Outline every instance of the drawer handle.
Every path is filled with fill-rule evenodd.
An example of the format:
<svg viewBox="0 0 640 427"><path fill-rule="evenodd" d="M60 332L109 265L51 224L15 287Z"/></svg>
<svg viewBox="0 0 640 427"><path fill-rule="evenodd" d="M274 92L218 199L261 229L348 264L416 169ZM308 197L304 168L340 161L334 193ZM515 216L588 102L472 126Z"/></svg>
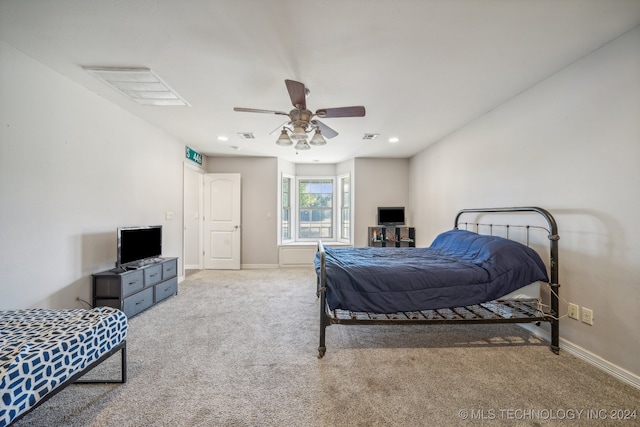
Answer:
<svg viewBox="0 0 640 427"><path fill-rule="evenodd" d="M157 276L157 273L153 274L151 274L150 277L154 277Z"/></svg>
<svg viewBox="0 0 640 427"><path fill-rule="evenodd" d="M136 281L133 281L128 283L129 286L133 285L137 283Z"/></svg>
<svg viewBox="0 0 640 427"><path fill-rule="evenodd" d="M136 304L136 306L144 302L144 300L140 300L139 302L136 302L135 306Z"/></svg>

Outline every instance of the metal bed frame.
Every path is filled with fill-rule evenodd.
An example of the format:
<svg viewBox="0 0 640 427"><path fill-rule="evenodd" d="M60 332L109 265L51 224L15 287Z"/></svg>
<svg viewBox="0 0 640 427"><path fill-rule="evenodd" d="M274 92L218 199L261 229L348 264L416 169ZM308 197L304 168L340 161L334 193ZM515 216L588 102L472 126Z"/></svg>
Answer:
<svg viewBox="0 0 640 427"><path fill-rule="evenodd" d="M516 301L493 301L464 307L385 314L362 312L354 312L346 310L329 310L326 299L326 255L322 241L317 242L320 259L320 271L317 282L317 295L320 299L320 339L317 357L322 358L326 351L326 328L332 324L353 325L406 325L427 324L431 325L446 324L491 323L534 323L549 322L551 327L550 350L559 355L559 323L558 242L559 238L556 221L547 210L537 207L511 207L501 208L463 209L455 217L454 228L458 230L461 225L489 226L492 235L494 224L460 223L460 217L466 214L530 212L539 214L547 221L548 229L540 226L498 225L507 229L507 239L510 227L526 227L527 245L529 241L529 228L541 228L547 231L549 243L549 266L550 306L548 312L541 311L536 303Z"/></svg>
<svg viewBox="0 0 640 427"><path fill-rule="evenodd" d="M72 384L95 384L118 383L126 383L127 379L126 341L125 339L116 346L105 353L81 371L70 377L47 394L33 406L10 422L8 426L10 426L17 422L29 414L41 405ZM114 380L81 380L82 377L118 351L121 351L121 356L120 367L121 365L120 379Z"/></svg>

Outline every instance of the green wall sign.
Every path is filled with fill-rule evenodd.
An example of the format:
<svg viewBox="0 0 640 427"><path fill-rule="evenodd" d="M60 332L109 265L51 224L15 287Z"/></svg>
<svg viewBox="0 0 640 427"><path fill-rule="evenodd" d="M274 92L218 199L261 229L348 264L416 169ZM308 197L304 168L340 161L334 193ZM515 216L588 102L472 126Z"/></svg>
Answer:
<svg viewBox="0 0 640 427"><path fill-rule="evenodd" d="M195 162L200 165L202 165L202 154L201 154L187 146L185 146L186 150L186 158Z"/></svg>

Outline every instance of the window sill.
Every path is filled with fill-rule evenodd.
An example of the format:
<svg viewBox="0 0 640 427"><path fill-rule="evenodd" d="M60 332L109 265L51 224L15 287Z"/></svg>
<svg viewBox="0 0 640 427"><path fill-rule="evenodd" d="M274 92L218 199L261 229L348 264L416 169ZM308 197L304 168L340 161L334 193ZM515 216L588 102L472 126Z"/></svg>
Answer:
<svg viewBox="0 0 640 427"><path fill-rule="evenodd" d="M317 247L319 241L298 241L282 243L279 244L280 247L303 246L310 246ZM322 240L323 245L328 246L354 246L350 243L341 242L333 241L328 241Z"/></svg>

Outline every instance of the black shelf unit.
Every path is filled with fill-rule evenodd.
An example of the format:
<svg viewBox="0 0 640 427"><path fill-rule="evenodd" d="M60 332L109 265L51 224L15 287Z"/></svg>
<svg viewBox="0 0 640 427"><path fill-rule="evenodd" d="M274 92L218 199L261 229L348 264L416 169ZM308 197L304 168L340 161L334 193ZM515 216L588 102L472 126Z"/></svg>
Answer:
<svg viewBox="0 0 640 427"><path fill-rule="evenodd" d="M372 247L415 247L415 228L406 226L376 226L374 227L368 227L368 245Z"/></svg>

